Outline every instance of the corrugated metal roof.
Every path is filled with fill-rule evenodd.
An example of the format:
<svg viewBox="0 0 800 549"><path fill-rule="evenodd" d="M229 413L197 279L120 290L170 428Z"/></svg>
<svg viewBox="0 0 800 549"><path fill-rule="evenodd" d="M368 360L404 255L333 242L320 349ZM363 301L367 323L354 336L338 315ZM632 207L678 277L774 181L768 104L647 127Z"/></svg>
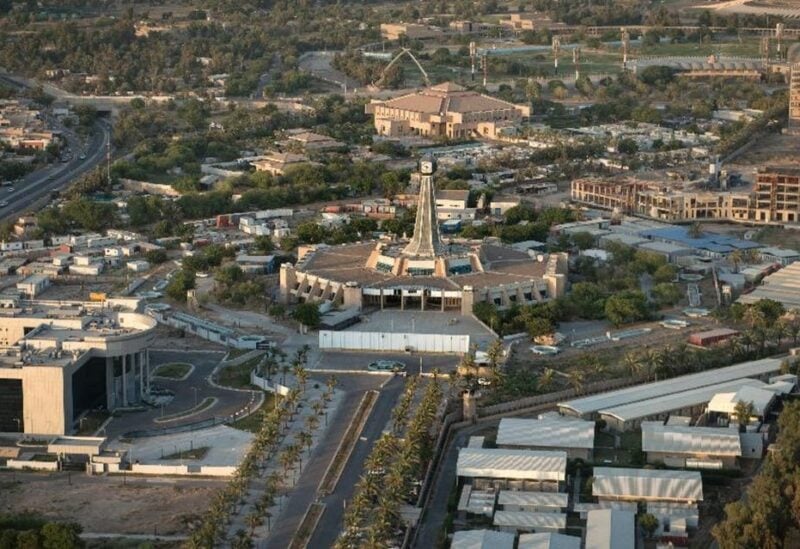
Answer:
<svg viewBox="0 0 800 549"><path fill-rule="evenodd" d="M721 391L713 396L708 405L708 411L730 414L734 413L736 404L741 401L753 403L755 415L762 417L775 398L775 392L762 388L767 386L763 384L760 387L748 386L741 387L731 392Z"/></svg>
<svg viewBox="0 0 800 549"><path fill-rule="evenodd" d="M518 549L580 549L581 541L579 537L572 536L556 533L534 533L532 534L523 534L519 536Z"/></svg>
<svg viewBox="0 0 800 549"><path fill-rule="evenodd" d="M596 467L593 472L592 494L597 497L625 497L633 499L654 499L668 501L703 501L703 495L701 473L694 471Z"/></svg>
<svg viewBox="0 0 800 549"><path fill-rule="evenodd" d="M463 530L455 532L451 544L451 549L513 549L515 536L511 533L488 530Z"/></svg>
<svg viewBox="0 0 800 549"><path fill-rule="evenodd" d="M459 452L457 464L457 476L462 477L497 478L527 480L547 480L558 481L565 480L567 457L566 452L558 451L543 451L477 448L462 448Z"/></svg>
<svg viewBox="0 0 800 549"><path fill-rule="evenodd" d="M747 377L754 377L779 372L781 360L771 358L742 363L726 367L678 377L656 382L648 383L559 403L558 407L583 415L589 414L605 409L630 403L719 383Z"/></svg>
<svg viewBox="0 0 800 549"><path fill-rule="evenodd" d="M599 410L600 415L614 418L624 422L633 421L643 418L651 417L708 403L717 393L729 391L735 392L745 386L756 387L764 386L764 383L754 379L745 378L702 387L692 390L688 390L643 401L639 401L617 407Z"/></svg>
<svg viewBox="0 0 800 549"><path fill-rule="evenodd" d="M594 445L595 423L588 421L565 420L556 418L534 419L504 418L500 420L496 442L498 446L520 446L566 448L581 448L592 449Z"/></svg>
<svg viewBox="0 0 800 549"><path fill-rule="evenodd" d="M585 549L635 549L635 512L612 509L588 511Z"/></svg>
<svg viewBox="0 0 800 549"><path fill-rule="evenodd" d="M493 524L496 526L502 526L522 528L545 528L555 530L566 528L566 514L562 513L544 512L512 511L495 511Z"/></svg>
<svg viewBox="0 0 800 549"><path fill-rule="evenodd" d="M498 495L497 504L502 505L537 506L546 507L567 507L568 503L568 494L557 492L543 492L525 491L501 490Z"/></svg>
<svg viewBox="0 0 800 549"><path fill-rule="evenodd" d="M707 427L670 426L652 423L644 423L642 427L642 450L646 452L652 452L686 454L696 454L716 456L741 456L741 445L738 431L728 429Z"/></svg>

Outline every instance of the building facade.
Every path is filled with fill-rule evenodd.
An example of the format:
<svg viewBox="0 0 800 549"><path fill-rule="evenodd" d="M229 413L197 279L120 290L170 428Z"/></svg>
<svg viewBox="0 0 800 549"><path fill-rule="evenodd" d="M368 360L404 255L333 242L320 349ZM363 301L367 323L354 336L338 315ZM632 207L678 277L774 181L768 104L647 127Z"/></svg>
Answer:
<svg viewBox="0 0 800 549"><path fill-rule="evenodd" d="M788 126L789 132L795 135L800 135L800 62L792 63L790 74L789 112Z"/></svg>
<svg viewBox="0 0 800 549"><path fill-rule="evenodd" d="M20 432L39 435L59 435L72 433L79 417L86 412L98 408L112 410L137 404L149 393L150 375L148 348L154 336L156 321L147 315L134 312L115 312L104 308L102 303L83 303L75 307L34 304L6 309L0 315L0 346L5 350L0 360L0 432Z"/></svg>
<svg viewBox="0 0 800 549"><path fill-rule="evenodd" d="M366 112L373 115L376 132L381 136L396 137L416 135L426 137L445 137L456 139L480 136L491 137L491 123L496 124L509 122L516 123L521 122L523 118L530 116L530 106L518 105L468 90L454 83L444 83L414 93L383 101L377 99L366 105ZM479 126L483 123L483 133L479 131Z"/></svg>

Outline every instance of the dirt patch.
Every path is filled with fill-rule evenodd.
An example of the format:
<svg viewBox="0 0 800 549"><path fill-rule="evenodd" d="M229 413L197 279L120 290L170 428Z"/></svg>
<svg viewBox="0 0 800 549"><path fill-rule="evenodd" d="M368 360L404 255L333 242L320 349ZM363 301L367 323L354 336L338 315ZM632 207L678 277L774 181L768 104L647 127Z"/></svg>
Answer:
<svg viewBox="0 0 800 549"><path fill-rule="evenodd" d="M180 481L163 483L149 482L145 479L128 477L125 481L119 477L90 477L74 472L69 478L65 473L49 476L17 473L16 478L20 482L10 489L0 489L0 508L10 508L20 512L30 510L40 514L49 519L73 521L81 524L85 532L136 534L151 534L155 532L162 535L183 534L188 532L187 524L203 512L215 494L225 484L216 482Z"/></svg>
<svg viewBox="0 0 800 549"><path fill-rule="evenodd" d="M205 351L225 351L226 347L222 345L185 333L181 330L159 324L155 331L155 338L151 347L153 349Z"/></svg>

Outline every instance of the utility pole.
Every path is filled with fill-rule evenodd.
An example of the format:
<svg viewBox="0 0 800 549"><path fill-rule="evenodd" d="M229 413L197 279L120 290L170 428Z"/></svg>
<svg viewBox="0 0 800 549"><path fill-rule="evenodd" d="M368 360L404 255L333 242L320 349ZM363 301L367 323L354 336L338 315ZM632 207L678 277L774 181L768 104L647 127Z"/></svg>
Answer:
<svg viewBox="0 0 800 549"><path fill-rule="evenodd" d="M483 71L483 86L486 87L488 78L488 58L486 52L484 52L481 57L481 67Z"/></svg>
<svg viewBox="0 0 800 549"><path fill-rule="evenodd" d="M580 47L576 47L572 50L573 58L573 63L575 67L575 77L576 83L580 76L580 71L581 51Z"/></svg>
<svg viewBox="0 0 800 549"><path fill-rule="evenodd" d="M783 57L782 50L782 43L785 25L782 23L777 23L776 27L775 36L777 43L777 53L778 61L781 61Z"/></svg>
<svg viewBox="0 0 800 549"><path fill-rule="evenodd" d="M554 59L554 74L558 75L558 59L560 51L560 39L557 35L552 38L552 51Z"/></svg>
<svg viewBox="0 0 800 549"><path fill-rule="evenodd" d="M111 188L112 181L111 180L111 135L109 135L106 146L106 150L107 172L107 177L109 189Z"/></svg>
<svg viewBox="0 0 800 549"><path fill-rule="evenodd" d="M626 28L622 27L621 30L622 54L622 69L623 71L627 70L628 54L629 49L630 37L629 33Z"/></svg>
<svg viewBox="0 0 800 549"><path fill-rule="evenodd" d="M764 36L761 41L760 48L760 52L762 56L762 63L765 68L769 66L770 60L770 36Z"/></svg>
<svg viewBox="0 0 800 549"><path fill-rule="evenodd" d="M471 41L469 45L469 52L471 63L471 81L475 81L476 63L477 49L475 41Z"/></svg>

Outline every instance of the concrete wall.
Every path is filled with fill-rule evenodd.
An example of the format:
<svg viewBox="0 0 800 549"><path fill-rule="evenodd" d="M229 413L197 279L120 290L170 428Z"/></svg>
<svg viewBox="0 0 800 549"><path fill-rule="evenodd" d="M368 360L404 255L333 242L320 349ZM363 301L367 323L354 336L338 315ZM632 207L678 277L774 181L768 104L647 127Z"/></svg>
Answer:
<svg viewBox="0 0 800 549"><path fill-rule="evenodd" d="M40 461L18 460L8 460L6 464L8 468L17 470L28 469L48 471L58 471L58 463L53 461L52 462Z"/></svg>
<svg viewBox="0 0 800 549"><path fill-rule="evenodd" d="M206 476L229 477L234 475L237 468L232 466L206 466L154 464L133 464L131 467L131 472L137 474L160 476L170 475L185 476Z"/></svg>
<svg viewBox="0 0 800 549"><path fill-rule="evenodd" d="M349 331L345 332L327 331L319 331L319 345L321 349L336 350L365 350L385 352L399 351L403 352L410 348L415 352L446 353L462 354L469 351L470 337L465 335L426 334L379 332L365 332Z"/></svg>

